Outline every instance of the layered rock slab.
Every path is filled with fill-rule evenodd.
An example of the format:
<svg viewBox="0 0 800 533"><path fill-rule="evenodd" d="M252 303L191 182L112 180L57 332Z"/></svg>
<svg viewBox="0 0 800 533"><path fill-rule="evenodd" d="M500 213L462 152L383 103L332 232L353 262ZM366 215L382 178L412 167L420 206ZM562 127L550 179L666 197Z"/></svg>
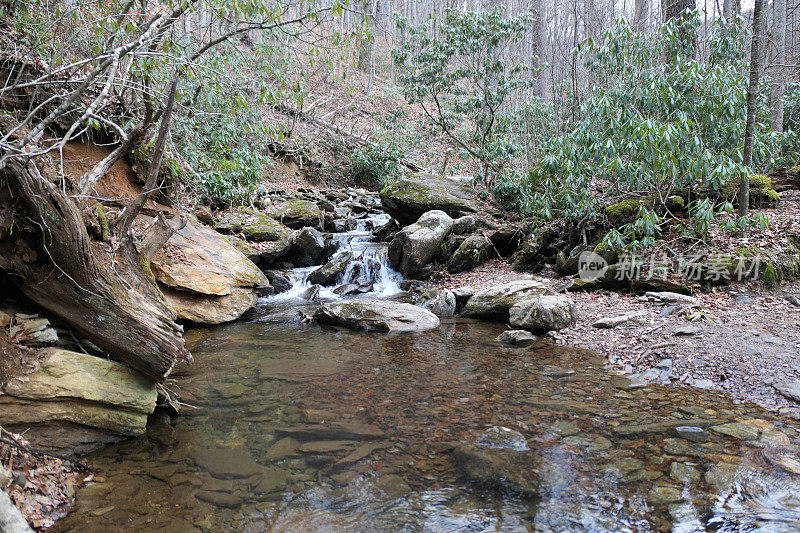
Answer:
<svg viewBox="0 0 800 533"><path fill-rule="evenodd" d="M162 287L167 301L180 318L201 323L216 324L236 319L253 306L256 300L256 287L269 285L267 278L255 264L218 232L190 220L186 226L171 237L164 249L158 252L151 263L153 274Z"/></svg>
<svg viewBox="0 0 800 533"><path fill-rule="evenodd" d="M4 385L0 397L0 424L10 429L27 430L25 436L33 443L54 448L70 448L70 452L83 453L102 443L112 441L124 436L144 435L148 416L155 408L157 396L155 382L120 363L88 355L49 347L44 352L40 367L32 374L11 380Z"/></svg>
<svg viewBox="0 0 800 533"><path fill-rule="evenodd" d="M409 332L430 330L438 327L440 323L439 318L431 312L415 305L387 300L367 298L325 303L317 310L314 316L318 322L341 326L357 330L371 330L393 332Z"/></svg>

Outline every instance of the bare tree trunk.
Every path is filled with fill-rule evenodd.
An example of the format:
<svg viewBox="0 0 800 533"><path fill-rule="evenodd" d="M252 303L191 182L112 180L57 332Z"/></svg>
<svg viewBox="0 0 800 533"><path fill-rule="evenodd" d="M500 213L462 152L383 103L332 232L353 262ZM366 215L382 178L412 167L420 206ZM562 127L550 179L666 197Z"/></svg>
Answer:
<svg viewBox="0 0 800 533"><path fill-rule="evenodd" d="M723 16L726 21L730 21L741 13L741 0L724 0L723 5Z"/></svg>
<svg viewBox="0 0 800 533"><path fill-rule="evenodd" d="M747 91L747 116L743 152L743 164L748 170L743 173L740 184L738 214L741 217L747 216L749 209L749 168L752 164L755 119L757 103L757 95L760 76L762 55L760 51L761 40L763 35L763 5L766 0L756 0L753 15L753 28L751 48L751 58L749 83Z"/></svg>
<svg viewBox="0 0 800 533"><path fill-rule="evenodd" d="M532 36L531 49L532 47L532 54L538 57L537 65L540 66L546 62L543 60L544 52L544 45L546 37L545 10L542 0L532 0L530 10L533 17ZM539 72L537 76L537 81L534 87L534 93L536 97L544 98L546 92L544 72Z"/></svg>
<svg viewBox="0 0 800 533"><path fill-rule="evenodd" d="M673 19L685 17L688 10L696 10L696 0L661 0L663 22L666 23ZM693 34L684 34L681 38L690 44L692 49L692 56L696 55L697 43L697 37ZM672 62L675 58L667 58Z"/></svg>
<svg viewBox="0 0 800 533"><path fill-rule="evenodd" d="M771 114L770 125L772 130L778 132L783 132L784 98L786 83L786 34L787 12L787 4L786 0L773 0L773 38L777 51L775 62L776 63L771 93Z"/></svg>
<svg viewBox="0 0 800 533"><path fill-rule="evenodd" d="M647 29L647 24L650 11L650 0L635 0L634 13L634 28L641 32L645 32Z"/></svg>

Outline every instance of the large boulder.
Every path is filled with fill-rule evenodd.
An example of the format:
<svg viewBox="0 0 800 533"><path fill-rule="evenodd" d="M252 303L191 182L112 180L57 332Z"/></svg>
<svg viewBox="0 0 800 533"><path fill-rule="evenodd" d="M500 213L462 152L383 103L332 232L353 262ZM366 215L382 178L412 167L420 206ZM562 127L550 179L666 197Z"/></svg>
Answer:
<svg viewBox="0 0 800 533"><path fill-rule="evenodd" d="M307 278L310 283L322 285L329 285L335 282L339 276L345 272L353 257L353 253L348 250L342 250L334 255L326 264L312 272Z"/></svg>
<svg viewBox="0 0 800 533"><path fill-rule="evenodd" d="M494 247L488 238L481 234L473 234L462 243L452 256L448 262L447 266L449 273L457 273L469 270L481 264L494 254Z"/></svg>
<svg viewBox="0 0 800 533"><path fill-rule="evenodd" d="M506 256L513 254L519 247L525 239L528 233L528 229L526 225L522 224L509 224L495 230L489 234L489 238L497 250L501 255Z"/></svg>
<svg viewBox="0 0 800 533"><path fill-rule="evenodd" d="M400 231L391 241L388 250L389 259L401 273L407 276L412 276L416 274L431 261L440 245L452 230L453 220L443 211L435 210L423 214L416 223L409 226Z"/></svg>
<svg viewBox="0 0 800 533"><path fill-rule="evenodd" d="M507 321L509 317L509 310L516 304L530 297L543 295L549 292L542 283L532 280L517 280L485 288L473 294L467 302L460 315L467 317L501 321Z"/></svg>
<svg viewBox="0 0 800 533"><path fill-rule="evenodd" d="M324 303L316 312L314 316L319 322L342 326L357 330L373 330L395 332L424 331L438 327L440 323L439 318L428 310L410 304L387 300L365 298L345 301Z"/></svg>
<svg viewBox="0 0 800 533"><path fill-rule="evenodd" d="M236 320L256 305L258 298L257 290L252 287L232 287L229 294L220 296L210 296L196 293L172 290L162 287L162 291L170 306L181 319L204 324L219 324Z"/></svg>
<svg viewBox="0 0 800 533"><path fill-rule="evenodd" d="M253 306L256 300L256 287L268 286L269 282L259 268L221 234L196 222L189 221L185 227L174 234L163 249L157 253L150 266L156 279L160 284L167 301L180 318L202 323L216 324L236 319Z"/></svg>
<svg viewBox="0 0 800 533"><path fill-rule="evenodd" d="M255 264L258 264L261 260L261 251L253 246L252 244L234 235L226 235L226 240L235 247L251 261Z"/></svg>
<svg viewBox="0 0 800 533"><path fill-rule="evenodd" d="M294 200L287 203L275 212L273 216L282 223L292 229L300 229L306 227L312 227L321 230L323 229L324 219L323 213L315 203L307 200Z"/></svg>
<svg viewBox="0 0 800 533"><path fill-rule="evenodd" d="M215 222L214 226L217 231L226 234L242 234L248 241L265 242L282 241L289 238L291 234L291 230L268 215L249 208L239 208L224 215Z"/></svg>
<svg viewBox="0 0 800 533"><path fill-rule="evenodd" d="M310 227L306 227L295 232L292 237L291 249L284 258L298 267L307 267L319 264L320 260L324 255L326 247L323 235L317 229Z"/></svg>
<svg viewBox="0 0 800 533"><path fill-rule="evenodd" d="M390 184L380 192L383 208L394 218L402 224L409 224L413 222L426 212L433 210L443 211L452 217L458 217L462 215L477 211L473 190L468 183L455 179L439 176L417 174L399 179Z"/></svg>
<svg viewBox="0 0 800 533"><path fill-rule="evenodd" d="M571 299L562 295L542 295L524 299L512 306L509 312L509 321L512 327L521 328L534 331L554 331L564 329L574 324L576 320L574 305Z"/></svg>
<svg viewBox="0 0 800 533"><path fill-rule="evenodd" d="M0 396L0 424L10 430L24 432L27 439L36 445L56 449L68 449L70 453L85 453L106 443L129 436L145 434L148 415L154 411L157 398L156 386L153 381L124 365L110 360L54 348L44 349L40 367L31 374L10 380L3 387Z"/></svg>

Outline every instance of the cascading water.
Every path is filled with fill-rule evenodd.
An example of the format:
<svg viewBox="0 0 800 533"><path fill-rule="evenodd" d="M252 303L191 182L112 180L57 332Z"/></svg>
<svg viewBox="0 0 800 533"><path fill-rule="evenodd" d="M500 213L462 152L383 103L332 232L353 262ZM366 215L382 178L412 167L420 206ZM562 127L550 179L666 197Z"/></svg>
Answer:
<svg viewBox="0 0 800 533"><path fill-rule="evenodd" d="M377 297L391 297L403 292L399 284L403 277L391 265L388 259L388 243L376 242L372 230L388 223L391 218L386 213L368 215L356 221L352 230L331 235L339 253L348 251L353 254L344 271L338 275L335 283L329 286L319 286L309 281L309 276L320 267L316 266L290 269L286 273L292 285L289 290L267 297L262 303L275 303L293 301L334 300L352 294L367 294Z"/></svg>

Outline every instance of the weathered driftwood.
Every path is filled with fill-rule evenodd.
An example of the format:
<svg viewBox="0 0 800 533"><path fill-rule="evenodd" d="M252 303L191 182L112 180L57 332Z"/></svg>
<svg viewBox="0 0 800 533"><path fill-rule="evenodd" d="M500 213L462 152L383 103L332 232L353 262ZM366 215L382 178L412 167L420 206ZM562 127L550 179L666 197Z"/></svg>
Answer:
<svg viewBox="0 0 800 533"><path fill-rule="evenodd" d="M163 381L179 361L191 358L182 336L182 327L176 323L174 313L167 305L150 272L149 261L175 230L164 216L158 216L142 237L126 236L114 244L94 240L89 236L79 203L60 187L56 171L44 158L38 158L36 163L11 160L0 173L0 218L6 218L0 225L12 229L0 231L0 268L11 273L21 290L36 303L58 316L113 357L158 381Z"/></svg>

